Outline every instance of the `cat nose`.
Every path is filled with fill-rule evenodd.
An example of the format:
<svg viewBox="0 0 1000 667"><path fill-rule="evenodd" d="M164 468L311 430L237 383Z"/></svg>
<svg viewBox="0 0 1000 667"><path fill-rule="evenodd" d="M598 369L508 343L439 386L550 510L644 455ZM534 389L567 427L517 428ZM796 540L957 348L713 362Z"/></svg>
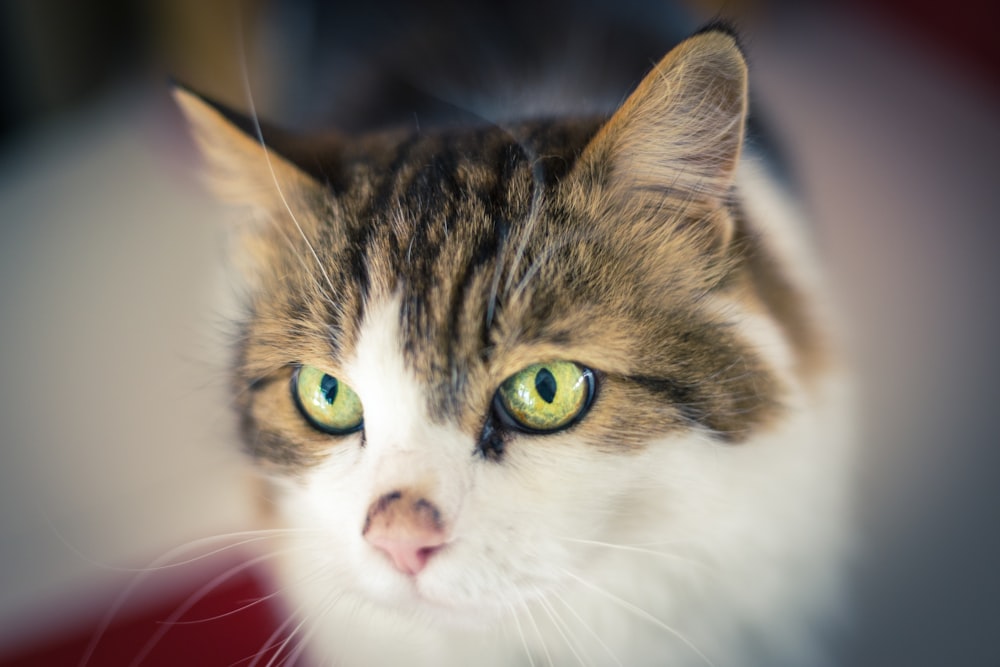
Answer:
<svg viewBox="0 0 1000 667"><path fill-rule="evenodd" d="M446 543L446 532L441 513L435 505L418 493L404 490L396 490L380 496L369 508L363 530L363 536L371 545L388 555L396 569L407 575L416 575L425 568L428 559Z"/></svg>

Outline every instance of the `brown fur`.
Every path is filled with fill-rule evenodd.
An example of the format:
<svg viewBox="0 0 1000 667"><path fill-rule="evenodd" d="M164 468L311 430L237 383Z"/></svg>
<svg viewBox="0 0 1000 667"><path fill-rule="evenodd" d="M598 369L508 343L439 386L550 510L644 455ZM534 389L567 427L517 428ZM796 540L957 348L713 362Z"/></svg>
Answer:
<svg viewBox="0 0 1000 667"><path fill-rule="evenodd" d="M366 516L362 534L367 534L369 530L377 528L389 529L395 526L399 530L410 532L443 533L445 526L440 511L418 491L410 489L383 494L372 504Z"/></svg>
<svg viewBox="0 0 1000 667"><path fill-rule="evenodd" d="M202 100L181 91L178 99L196 126L223 195L258 210L269 223L248 235L257 273L236 366L235 384L249 451L257 458L289 470L315 464L339 439L313 431L295 411L288 386L292 367L307 362L337 376L340 361L351 354L367 306L400 295L405 359L426 389L428 411L434 420L456 422L469 436L469 445L500 461L504 448L526 435L504 432L490 418L493 393L505 378L539 359L568 359L595 369L599 383L591 411L573 429L581 441L611 452L629 452L672 430L697 428L726 442L740 442L781 411L783 384L736 328L704 307L709 296L727 292L753 302L776 319L804 360L817 350L792 284L772 262L733 198L733 179L742 144L747 101L745 61L731 36L718 31L690 38L665 58L612 118L534 121L514 126L374 134L352 141L328 136L309 154L303 141L276 138L269 164L260 148ZM238 168L247 174L239 187L231 176Z"/></svg>

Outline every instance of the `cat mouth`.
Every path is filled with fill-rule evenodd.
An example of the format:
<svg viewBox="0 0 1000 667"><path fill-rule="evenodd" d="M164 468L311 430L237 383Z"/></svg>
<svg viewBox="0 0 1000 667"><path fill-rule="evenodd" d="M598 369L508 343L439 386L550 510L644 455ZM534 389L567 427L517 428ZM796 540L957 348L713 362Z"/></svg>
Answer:
<svg viewBox="0 0 1000 667"><path fill-rule="evenodd" d="M454 572L449 563L443 561L440 554L436 554L425 568L415 573L404 573L393 567L396 575L394 578L402 584L397 588L398 602L401 598L422 612L446 621L459 622L464 625L473 624L485 614L492 615L493 605L483 604L483 598L472 598L462 593L463 587L460 581L455 581L448 573Z"/></svg>

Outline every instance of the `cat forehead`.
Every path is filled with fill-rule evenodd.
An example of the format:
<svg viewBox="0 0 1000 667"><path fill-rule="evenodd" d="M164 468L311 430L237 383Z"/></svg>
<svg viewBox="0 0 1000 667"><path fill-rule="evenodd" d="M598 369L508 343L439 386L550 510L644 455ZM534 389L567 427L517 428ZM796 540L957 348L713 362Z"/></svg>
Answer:
<svg viewBox="0 0 1000 667"><path fill-rule="evenodd" d="M291 156L300 168L328 185L340 196L363 193L372 209L429 196L462 193L483 198L504 199L502 187L509 180L519 178L524 167L547 184L552 184L567 172L581 151L606 118L601 117L526 120L505 126L498 125L446 128L423 131L417 129L379 132L327 143L327 147L312 151L306 150L298 158Z"/></svg>
<svg viewBox="0 0 1000 667"><path fill-rule="evenodd" d="M592 193L570 190L564 180L601 121L595 120L529 123L514 129L486 128L441 133L362 137L340 157L346 180L329 182L334 205L311 201L313 225L305 222L304 232L272 239L283 260L269 267L270 283L259 300L273 322L294 322L293 333L314 358L329 353L335 365L353 357L366 319L392 302L398 327L396 342L407 367L424 387L431 416L442 420L466 414L482 415L498 383L524 365L552 359L565 359L625 373L633 369L636 341L663 339L665 334L649 331L677 323L660 311L682 307L685 285L671 292L672 275L656 283L654 295L635 277L640 258L678 267L676 276L698 273L682 256L670 258L643 239L622 240L632 232L582 213ZM692 321L681 321L674 331L690 330ZM658 302L651 313L648 301Z"/></svg>
<svg viewBox="0 0 1000 667"><path fill-rule="evenodd" d="M384 302L399 293L404 336L410 352L430 352L427 343L440 342L442 332L488 344L487 331L498 308L510 311L509 295L515 270L528 270L541 254L552 254L556 236L564 247L575 231L556 219L554 191L600 123L596 119L529 123L507 130L495 127L422 135L379 135L358 140L353 148L340 156L343 180L330 182L337 204L336 220L321 221L317 236L340 235L342 242L313 244L323 263L335 274L337 298L355 303L343 325L351 330L364 317L367 304ZM528 287L537 298L542 280L520 282L521 291ZM288 254L304 250L285 245ZM297 270L294 262L285 262L289 270ZM351 331L342 338L350 345Z"/></svg>
<svg viewBox="0 0 1000 667"><path fill-rule="evenodd" d="M516 356L514 348L528 347L564 357L582 348L621 343L620 321L640 326L635 303L642 291L632 279L638 248L617 243L621 234L595 229L559 188L561 176L572 167L577 152L598 124L551 123L523 127L521 143L497 128L422 137L382 139L377 150L370 147L364 166L355 166L358 183L351 191L337 193L338 214L317 211L318 227L305 233L313 239L310 247L276 237L272 245L285 255L262 298L278 303L274 320L309 320L309 326L331 340L334 356L348 356L356 344L361 324L374 307L398 302L400 338L407 362L427 384L440 389L440 404L466 405L465 378L498 355ZM541 158L524 145L547 150Z"/></svg>
<svg viewBox="0 0 1000 667"><path fill-rule="evenodd" d="M336 348L350 344L369 304L383 301L400 291L405 334L426 339L434 328L457 316L466 326L456 333L470 333L470 320L458 312L475 302L492 311L477 319L487 322L497 304L496 296L511 287L511 275L497 276L498 269L528 268L542 246L551 247L555 237L568 238L569 226L553 222L553 192L601 121L596 120L527 123L514 129L485 128L424 135L380 134L358 139L332 153L299 163L327 185L332 196L289 199L288 211L280 213L282 218L294 216L298 229L279 224L260 230L251 250L265 249L258 264L265 282L256 299L255 314L310 324L310 328L328 328ZM537 287L542 281L524 281L521 286Z"/></svg>

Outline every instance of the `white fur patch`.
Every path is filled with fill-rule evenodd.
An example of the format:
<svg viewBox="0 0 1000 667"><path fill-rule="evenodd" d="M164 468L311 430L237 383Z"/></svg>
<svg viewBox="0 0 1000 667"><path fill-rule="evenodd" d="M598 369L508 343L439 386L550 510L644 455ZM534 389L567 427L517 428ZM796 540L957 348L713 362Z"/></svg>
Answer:
<svg viewBox="0 0 1000 667"><path fill-rule="evenodd" d="M345 438L303 484L289 488L281 506L288 523L300 529L282 563L294 612L306 621L301 632L318 660L348 665L497 665L541 663L565 664L682 665L745 665L744 634L766 636L793 665L810 650L804 629L817 602L829 599L837 583L828 564L839 558L844 538L844 436L838 427L839 403L805 394L779 427L737 446L721 445L695 433L652 443L640 453L611 454L574 442L571 432L514 439L500 463L474 455L475 442L455 426L434 424L428 417L423 387L403 362L398 300L372 306L366 317L354 358L343 361L346 378L365 406L365 439ZM418 486L441 508L451 540L414 580L400 573L361 536L367 508L382 492ZM779 368L788 364L786 344L776 328L738 313L745 335ZM733 304L719 304L720 315L734 316Z"/></svg>

